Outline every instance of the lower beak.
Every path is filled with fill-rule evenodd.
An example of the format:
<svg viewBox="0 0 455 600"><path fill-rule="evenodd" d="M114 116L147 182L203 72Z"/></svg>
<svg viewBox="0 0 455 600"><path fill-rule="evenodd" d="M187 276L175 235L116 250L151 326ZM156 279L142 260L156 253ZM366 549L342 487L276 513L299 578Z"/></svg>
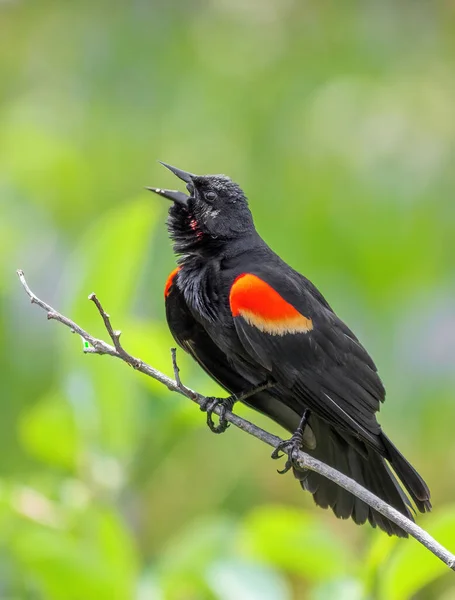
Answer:
<svg viewBox="0 0 455 600"><path fill-rule="evenodd" d="M182 192L178 191L158 188L152 187L144 188L155 193L176 203L186 207L189 196L188 196Z"/></svg>

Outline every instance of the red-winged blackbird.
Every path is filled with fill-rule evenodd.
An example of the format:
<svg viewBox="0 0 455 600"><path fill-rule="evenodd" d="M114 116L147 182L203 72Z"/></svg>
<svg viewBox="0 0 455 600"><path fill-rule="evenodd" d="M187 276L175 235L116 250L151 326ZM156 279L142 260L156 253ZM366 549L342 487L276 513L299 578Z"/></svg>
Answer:
<svg viewBox="0 0 455 600"><path fill-rule="evenodd" d="M147 188L173 201L169 211L168 228L179 265L170 275L165 286L166 315L170 329L176 341L212 378L233 395L224 401L217 400L225 410L230 409L237 398L248 391L260 390L244 400L249 406L267 415L294 435L287 443L292 448L302 447L308 453L352 478L412 520L412 505L392 472L391 467L421 513L431 509L429 489L421 477L382 431L375 414L386 394L372 359L349 328L337 317L323 296L310 281L289 266L269 248L256 231L246 198L241 188L228 177L221 175L197 176L162 163L187 184L188 196L182 192L157 188ZM406 536L403 530L345 490L316 473L294 469L294 473L303 488L312 494L316 504L324 508L330 507L338 518L352 518L358 525L368 521L391 535ZM211 416L214 406L213 402L207 406L207 421L214 432L226 430L226 421L221 417L219 426L214 425ZM289 459L284 472L293 464Z"/></svg>

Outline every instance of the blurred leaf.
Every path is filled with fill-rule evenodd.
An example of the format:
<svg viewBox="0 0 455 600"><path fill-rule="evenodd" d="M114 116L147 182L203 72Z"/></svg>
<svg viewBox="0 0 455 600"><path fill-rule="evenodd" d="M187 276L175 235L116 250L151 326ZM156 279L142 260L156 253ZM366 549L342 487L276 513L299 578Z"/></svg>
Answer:
<svg viewBox="0 0 455 600"><path fill-rule="evenodd" d="M353 579L341 579L330 582L326 582L316 586L310 596L310 600L368 600L368 596L365 596L363 586L360 582Z"/></svg>
<svg viewBox="0 0 455 600"><path fill-rule="evenodd" d="M115 514L104 510L95 511L93 509L83 515L72 531L54 530L28 524L21 527L18 531L11 550L32 583L39 588L47 600L80 600L84 598L96 598L100 600L129 600L132 596L135 572L135 559L129 536Z"/></svg>
<svg viewBox="0 0 455 600"><path fill-rule="evenodd" d="M40 93L30 93L22 98L13 108L8 116L3 133L4 152L1 159L7 161L9 172L18 183L20 190L29 197L31 202L40 205L51 205L55 217L62 219L71 215L75 218L81 218L73 212L83 206L89 204L90 174L90 167L81 149L59 131L55 131L48 123L44 124L36 113L36 106L40 101L48 102L49 98ZM49 185L50 179L54 185Z"/></svg>
<svg viewBox="0 0 455 600"><path fill-rule="evenodd" d="M413 538L411 538L398 546L388 562L383 567L379 579L380 600L402 600L410 597L439 577L450 572L449 568L422 545ZM421 526L445 547L451 549L455 548L455 505L433 513L422 519Z"/></svg>
<svg viewBox="0 0 455 600"><path fill-rule="evenodd" d="M254 510L246 517L241 536L241 546L247 555L264 560L283 569L302 575L310 581L317 581L350 573L354 570L357 562L347 546L342 540L337 538L316 516L299 509L277 506L264 506Z"/></svg>
<svg viewBox="0 0 455 600"><path fill-rule="evenodd" d="M74 255L84 263L77 268L73 266L66 290L71 299L68 311L79 323L92 323L90 330L108 340L108 335L93 303L86 301L87 294L96 287L96 292L106 311L110 312L113 328L126 328L131 317L127 314L132 311L138 281L144 266L149 242L156 216L151 203L142 198L130 199L123 205L104 214L97 222L93 223L82 237ZM85 363L85 371L90 373L90 393L83 399L78 395L72 398L74 406L91 403L95 414L95 435L104 450L123 456L129 456L136 431L137 415L135 409L136 377L132 368L92 356ZM74 346L69 347L63 368L66 373L74 363ZM78 271L80 276L74 277Z"/></svg>
<svg viewBox="0 0 455 600"><path fill-rule="evenodd" d="M168 544L161 556L157 566L161 584L166 593L166 598L179 598L184 589L187 597L191 597L190 590L207 593L209 588L205 575L206 566L216 560L225 557L229 557L233 551L235 537L238 529L235 521L219 516L211 518L205 518L193 523Z"/></svg>
<svg viewBox="0 0 455 600"><path fill-rule="evenodd" d="M179 535L168 543L160 558L160 568L162 572L171 573L176 570L183 572L201 572L207 563L222 556L228 556L232 552L237 530L237 525L235 521L219 515L220 516L207 517L191 523L187 529L179 532Z"/></svg>
<svg viewBox="0 0 455 600"><path fill-rule="evenodd" d="M35 457L52 465L69 469L74 469L77 460L78 444L77 432L71 407L57 391L46 396L24 412L21 419L19 432L23 444L27 451Z"/></svg>
<svg viewBox="0 0 455 600"><path fill-rule="evenodd" d="M111 313L114 327L119 325L126 310L131 308L136 290L139 276L144 267L147 251L159 209L146 196L142 195L136 198L126 198L121 205L107 211L88 227L81 237L79 243L74 250L74 262L69 274L66 289L67 294L71 291L70 313L75 314L77 318L91 317L95 321L96 311L92 303L80 301L91 291L95 291L107 312Z"/></svg>
<svg viewBox="0 0 455 600"><path fill-rule="evenodd" d="M390 537L382 534L372 537L371 544L363 562L362 561L360 573L366 589L371 593L375 588L377 579L381 576L382 568L386 565L389 558L393 553L396 547L405 542L397 537Z"/></svg>
<svg viewBox="0 0 455 600"><path fill-rule="evenodd" d="M291 600L290 589L283 577L277 572L269 567L239 560L226 560L215 562L208 567L206 577L214 593L219 600Z"/></svg>
<svg viewBox="0 0 455 600"><path fill-rule="evenodd" d="M455 600L455 586L450 587L452 588L443 591L438 598L438 600Z"/></svg>
<svg viewBox="0 0 455 600"><path fill-rule="evenodd" d="M146 569L142 574L140 578L138 583L137 600L164 600L164 596L160 587L159 588L158 579L156 575L152 569Z"/></svg>

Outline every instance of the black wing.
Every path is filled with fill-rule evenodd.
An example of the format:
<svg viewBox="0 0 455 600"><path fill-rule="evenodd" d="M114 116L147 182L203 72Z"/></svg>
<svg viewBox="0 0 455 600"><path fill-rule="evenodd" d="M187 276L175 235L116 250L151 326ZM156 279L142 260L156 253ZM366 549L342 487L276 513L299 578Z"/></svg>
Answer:
<svg viewBox="0 0 455 600"><path fill-rule="evenodd" d="M354 335L332 311L327 304L323 304L314 296L303 277L301 282L288 276L283 280L277 269L268 272L262 267L253 272L279 293L281 297L301 314L312 321L312 329L306 332L296 332L277 335L255 326L241 316L234 317L235 328L244 350L259 364L268 369L274 378L291 391L295 397L330 423L361 437L374 446L378 446L377 437L381 430L375 416L380 404L384 400L385 392L373 361Z"/></svg>

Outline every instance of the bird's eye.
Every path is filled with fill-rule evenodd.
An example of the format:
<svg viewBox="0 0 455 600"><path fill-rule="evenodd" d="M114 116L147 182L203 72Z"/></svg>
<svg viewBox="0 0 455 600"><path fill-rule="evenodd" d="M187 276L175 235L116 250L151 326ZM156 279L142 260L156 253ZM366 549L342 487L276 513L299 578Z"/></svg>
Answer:
<svg viewBox="0 0 455 600"><path fill-rule="evenodd" d="M204 194L204 196L205 200L210 203L213 203L217 198L217 197L216 193L212 191L209 191Z"/></svg>

